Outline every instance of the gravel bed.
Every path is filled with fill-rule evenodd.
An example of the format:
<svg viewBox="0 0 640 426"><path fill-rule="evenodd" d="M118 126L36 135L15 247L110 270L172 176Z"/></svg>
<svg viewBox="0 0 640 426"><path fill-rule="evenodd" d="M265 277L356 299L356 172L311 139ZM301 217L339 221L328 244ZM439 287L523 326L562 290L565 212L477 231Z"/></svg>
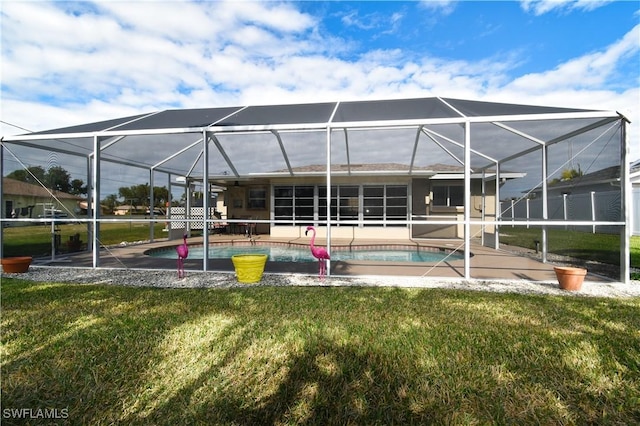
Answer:
<svg viewBox="0 0 640 426"><path fill-rule="evenodd" d="M233 273L205 272L188 271L185 278L178 278L175 271L155 270L104 269L32 266L27 273L17 274L2 273L1 277L10 277L40 282L44 281L70 283L115 285L145 287L168 288L240 288L254 286L327 286L394 287L441 288L508 293L539 294L573 296L612 297L640 297L640 281L633 281L629 284L618 283L584 282L581 291L567 291L559 289L556 282L535 282L523 280L469 280L420 277L378 276L364 276L354 277L332 276L321 280L316 276L293 274L265 274L260 282L255 284L240 284Z"/></svg>

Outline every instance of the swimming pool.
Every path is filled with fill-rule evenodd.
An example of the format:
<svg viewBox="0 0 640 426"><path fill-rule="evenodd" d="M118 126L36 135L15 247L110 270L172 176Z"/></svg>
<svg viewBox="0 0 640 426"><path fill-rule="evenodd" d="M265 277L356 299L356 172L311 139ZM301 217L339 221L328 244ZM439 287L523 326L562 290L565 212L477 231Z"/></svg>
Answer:
<svg viewBox="0 0 640 426"><path fill-rule="evenodd" d="M400 246L396 248L383 247L379 248L347 248L341 247L332 249L331 256L331 261L349 261L358 260L390 262L421 262L434 263L446 259L450 261L463 259L463 255L459 253L454 253L430 247L412 248L408 246ZM267 254L269 261L284 262L313 262L317 261L311 254L307 246L250 245L249 245L210 245L208 255L209 259L228 259L237 254ZM177 259L175 248L166 248L146 252L150 257ZM202 259L204 251L202 246L189 246L189 259Z"/></svg>

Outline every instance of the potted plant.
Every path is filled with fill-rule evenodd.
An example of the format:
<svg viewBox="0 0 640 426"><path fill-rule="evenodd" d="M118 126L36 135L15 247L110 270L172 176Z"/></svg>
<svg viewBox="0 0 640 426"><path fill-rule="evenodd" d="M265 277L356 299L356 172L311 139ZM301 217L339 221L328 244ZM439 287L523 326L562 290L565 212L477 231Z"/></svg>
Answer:
<svg viewBox="0 0 640 426"><path fill-rule="evenodd" d="M580 290L585 277L587 273L587 269L583 268L567 266L555 266L554 269L560 288L564 290L575 291Z"/></svg>
<svg viewBox="0 0 640 426"><path fill-rule="evenodd" d="M78 232L77 234L72 235L69 237L69 241L67 243L68 251L71 252L80 251L83 247L83 243Z"/></svg>
<svg viewBox="0 0 640 426"><path fill-rule="evenodd" d="M240 254L238 255L233 255L232 260L236 273L238 281L242 283L256 283L261 280L266 262L268 257L266 254Z"/></svg>
<svg viewBox="0 0 640 426"><path fill-rule="evenodd" d="M21 256L17 257L9 257L0 259L2 266L3 272L8 273L23 273L28 271L32 258L31 256Z"/></svg>

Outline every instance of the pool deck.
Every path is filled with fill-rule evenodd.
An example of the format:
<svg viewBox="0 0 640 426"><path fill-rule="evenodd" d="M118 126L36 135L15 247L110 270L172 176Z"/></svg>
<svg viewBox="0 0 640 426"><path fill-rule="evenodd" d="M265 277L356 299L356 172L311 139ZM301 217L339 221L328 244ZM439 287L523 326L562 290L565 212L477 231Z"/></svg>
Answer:
<svg viewBox="0 0 640 426"><path fill-rule="evenodd" d="M481 246L475 242L471 242L470 272L472 279L501 280L556 281L552 263L543 263L527 256ZM331 261L331 275L344 276L420 276L432 278L464 278L464 260L445 260L438 263L392 262L361 261ZM159 239L154 242L104 248L100 252L99 268L166 270L176 270L176 260L148 256L143 253L149 250L179 245L182 241L176 240ZM435 247L446 250L463 249L463 240L363 240L359 241L332 239L332 246L360 247L397 245ZM92 267L92 252L79 252L74 254L56 256L54 260L50 258L34 259L34 265L64 266L71 267ZM265 267L265 273L285 274L289 273L315 275L319 265L315 262L268 262ZM209 240L212 244L226 243L231 244L246 245L251 243L249 239L241 235L212 235ZM207 272L228 272L234 271L231 259L208 259ZM272 242L308 246L310 239L304 238L286 240L273 238L266 235L257 235L255 239L256 244ZM203 271L202 259L186 259L185 270ZM585 280L595 282L614 282L616 281L594 274L588 274ZM188 238L189 245L202 245L202 237ZM321 246L325 245L326 241L316 239L316 245Z"/></svg>

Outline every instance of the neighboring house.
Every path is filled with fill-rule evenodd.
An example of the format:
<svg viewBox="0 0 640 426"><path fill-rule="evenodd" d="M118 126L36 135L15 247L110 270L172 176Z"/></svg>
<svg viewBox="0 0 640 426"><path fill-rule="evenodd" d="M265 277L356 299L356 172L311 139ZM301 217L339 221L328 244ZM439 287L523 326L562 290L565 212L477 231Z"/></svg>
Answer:
<svg viewBox="0 0 640 426"><path fill-rule="evenodd" d="M68 217L77 216L79 209L79 203L85 199L74 195L54 190L50 190L37 185L30 184L3 176L2 186L3 194L3 202L1 214L3 218L34 218L55 216L60 217Z"/></svg>
<svg viewBox="0 0 640 426"><path fill-rule="evenodd" d="M632 221L632 231L633 235L640 236L640 159L631 164L630 173L630 181L632 185L632 207L631 211Z"/></svg>
<svg viewBox="0 0 640 426"><path fill-rule="evenodd" d="M122 205L117 207L114 209L114 214L120 216L131 215L144 214L147 209L147 208L143 206L126 205Z"/></svg>
<svg viewBox="0 0 640 426"><path fill-rule="evenodd" d="M80 214L83 215L87 215L88 213L88 203L85 199L85 201L81 201L78 205L80 210ZM107 214L109 213L109 209L108 207L104 205L100 205L100 210L101 215Z"/></svg>
<svg viewBox="0 0 640 426"><path fill-rule="evenodd" d="M621 191L620 166L611 166L569 179L549 183L547 187L548 200L547 217L554 220L580 220L619 221L624 219L621 209ZM531 192L531 196L514 204L502 203L502 217L517 219L541 219L543 215L542 187L538 187ZM593 232L615 233L619 231L618 227L604 226L572 226L571 229ZM638 202L631 199L632 209L633 211L633 204Z"/></svg>
<svg viewBox="0 0 640 426"><path fill-rule="evenodd" d="M596 192L606 192L614 190L619 192L620 184L620 166L612 166L570 179L548 184L547 189L548 197L567 195L572 195ZM533 198L541 198L542 190L539 186L536 190L532 191Z"/></svg>

